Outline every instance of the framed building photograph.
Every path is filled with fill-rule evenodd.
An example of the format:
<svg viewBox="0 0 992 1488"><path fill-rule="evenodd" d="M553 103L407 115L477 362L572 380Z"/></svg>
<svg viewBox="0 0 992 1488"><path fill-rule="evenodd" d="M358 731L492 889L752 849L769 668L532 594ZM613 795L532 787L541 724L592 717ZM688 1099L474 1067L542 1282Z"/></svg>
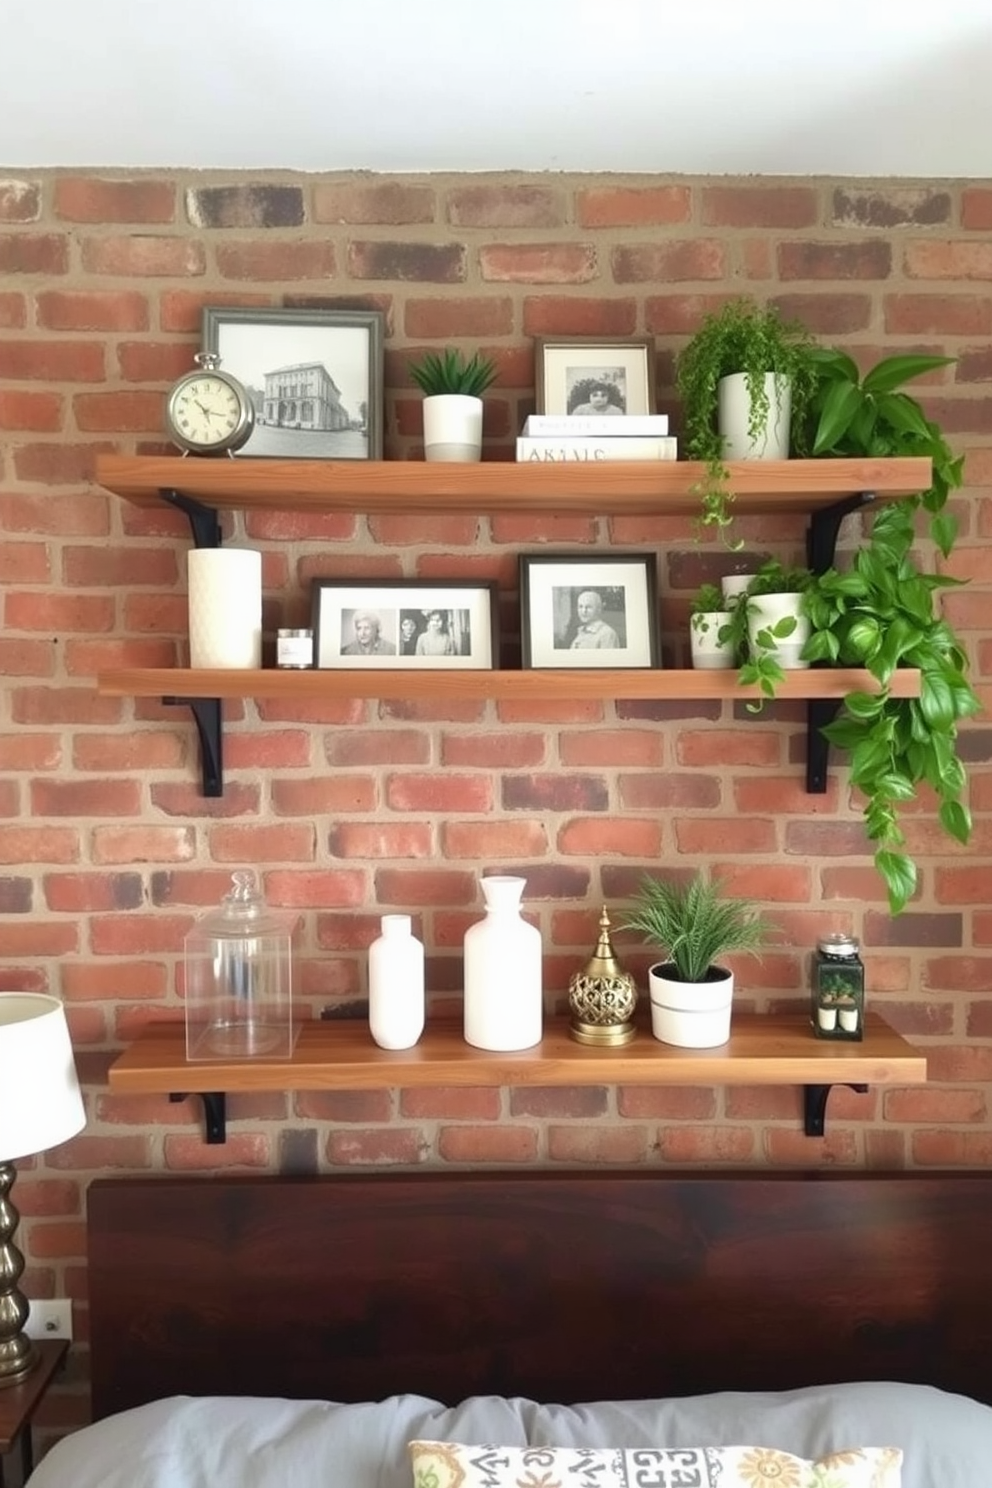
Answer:
<svg viewBox="0 0 992 1488"><path fill-rule="evenodd" d="M580 415L654 414L656 410L655 360L654 341L649 338L615 340L561 337L535 339L535 376L536 410L539 414Z"/></svg>
<svg viewBox="0 0 992 1488"><path fill-rule="evenodd" d="M380 311L335 311L273 308L205 307L202 316L203 350L219 354L221 368L246 386L254 408L254 431L236 456L327 459L381 460L383 447L383 317Z"/></svg>
<svg viewBox="0 0 992 1488"><path fill-rule="evenodd" d="M395 580L371 583L319 578L312 581L312 626L314 634L314 665L319 668L442 669L491 669L498 665L498 627L497 586L494 582Z"/></svg>
<svg viewBox="0 0 992 1488"><path fill-rule="evenodd" d="M659 665L657 562L655 554L614 554L601 558L541 554L520 556L520 580L522 665L526 668L652 668Z"/></svg>

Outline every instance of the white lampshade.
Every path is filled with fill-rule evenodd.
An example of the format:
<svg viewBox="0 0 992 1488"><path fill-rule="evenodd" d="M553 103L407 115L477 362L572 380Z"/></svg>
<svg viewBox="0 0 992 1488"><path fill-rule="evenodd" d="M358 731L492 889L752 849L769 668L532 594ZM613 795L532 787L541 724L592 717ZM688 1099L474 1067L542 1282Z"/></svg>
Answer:
<svg viewBox="0 0 992 1488"><path fill-rule="evenodd" d="M42 1152L75 1136L85 1126L85 1116L64 1009L60 1001L50 995L26 993L0 993L0 1163Z"/></svg>

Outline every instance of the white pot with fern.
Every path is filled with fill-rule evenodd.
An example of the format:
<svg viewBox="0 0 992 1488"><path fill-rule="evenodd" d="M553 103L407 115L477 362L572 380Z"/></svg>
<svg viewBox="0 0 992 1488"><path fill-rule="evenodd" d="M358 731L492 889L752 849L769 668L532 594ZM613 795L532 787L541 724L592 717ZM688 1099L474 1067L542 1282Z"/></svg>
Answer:
<svg viewBox="0 0 992 1488"><path fill-rule="evenodd" d="M699 871L687 885L646 877L631 911L621 922L624 928L639 930L647 943L658 946L667 958L649 967L652 1031L655 1039L679 1048L711 1048L725 1044L730 1036L734 979L732 970L720 964L719 958L735 952L757 953L766 943L774 927L750 900L724 895L720 883Z"/></svg>
<svg viewBox="0 0 992 1488"><path fill-rule="evenodd" d="M425 394L423 407L425 460L431 462L472 462L481 460L483 412L482 392L494 381L497 374L495 363L477 353L467 360L459 350L448 349L441 353L426 353L419 362L409 364L411 378Z"/></svg>

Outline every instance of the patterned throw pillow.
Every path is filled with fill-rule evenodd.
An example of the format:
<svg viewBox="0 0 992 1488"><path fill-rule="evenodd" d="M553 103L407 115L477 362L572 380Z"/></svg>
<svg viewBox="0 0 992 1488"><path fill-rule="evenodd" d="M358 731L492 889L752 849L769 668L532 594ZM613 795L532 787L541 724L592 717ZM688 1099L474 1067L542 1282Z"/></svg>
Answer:
<svg viewBox="0 0 992 1488"><path fill-rule="evenodd" d="M903 1453L897 1448L857 1448L838 1452L814 1462L763 1446L675 1449L511 1448L483 1445L477 1446L429 1441L410 1442L415 1488L900 1488Z"/></svg>

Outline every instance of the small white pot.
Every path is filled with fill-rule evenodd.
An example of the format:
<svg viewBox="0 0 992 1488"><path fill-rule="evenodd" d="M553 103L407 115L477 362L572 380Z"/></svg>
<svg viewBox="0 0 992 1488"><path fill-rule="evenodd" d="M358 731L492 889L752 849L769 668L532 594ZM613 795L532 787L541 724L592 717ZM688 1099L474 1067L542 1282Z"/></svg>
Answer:
<svg viewBox="0 0 992 1488"><path fill-rule="evenodd" d="M723 440L724 458L728 460L783 460L788 458L791 410L791 384L787 378L771 373L765 375L764 383L769 405L765 427L754 440L749 433L751 399L748 391L746 373L735 373L720 379L717 386L718 403L717 420L718 431Z"/></svg>
<svg viewBox="0 0 992 1488"><path fill-rule="evenodd" d="M749 640L752 649L773 657L785 670L809 668L810 662L802 658L801 653L811 633L810 619L802 613L803 595L799 593L761 595L749 599L747 620ZM796 626L786 638L774 640L772 645L762 645L758 638L760 632L787 617L795 618Z"/></svg>
<svg viewBox="0 0 992 1488"><path fill-rule="evenodd" d="M839 1022L842 1030L849 1033L854 1033L858 1031L859 1017L857 1008L853 1008L841 1007L838 1011Z"/></svg>
<svg viewBox="0 0 992 1488"><path fill-rule="evenodd" d="M723 576L720 582L724 603L727 609L731 609L736 601L746 590L755 574L733 574Z"/></svg>
<svg viewBox="0 0 992 1488"><path fill-rule="evenodd" d="M698 984L674 980L669 975L675 971L672 963L657 963L649 969L649 985L653 1036L660 1041L677 1047L694 1048L716 1047L725 1044L730 1036L731 1011L734 981L732 971L719 967L713 968L719 975L718 979Z"/></svg>
<svg viewBox="0 0 992 1488"><path fill-rule="evenodd" d="M467 462L481 460L483 401L480 397L458 394L442 394L424 397L423 404L425 459L432 462Z"/></svg>
<svg viewBox="0 0 992 1488"><path fill-rule="evenodd" d="M817 1018L818 1026L823 1030L827 1032L831 1032L835 1030L837 1025L837 1008L822 1006L817 1009Z"/></svg>
<svg viewBox="0 0 992 1488"><path fill-rule="evenodd" d="M720 630L730 625L731 613L725 610L695 614L690 617L690 639L692 663L695 669L731 669L735 664L733 642L729 636L721 641Z"/></svg>

